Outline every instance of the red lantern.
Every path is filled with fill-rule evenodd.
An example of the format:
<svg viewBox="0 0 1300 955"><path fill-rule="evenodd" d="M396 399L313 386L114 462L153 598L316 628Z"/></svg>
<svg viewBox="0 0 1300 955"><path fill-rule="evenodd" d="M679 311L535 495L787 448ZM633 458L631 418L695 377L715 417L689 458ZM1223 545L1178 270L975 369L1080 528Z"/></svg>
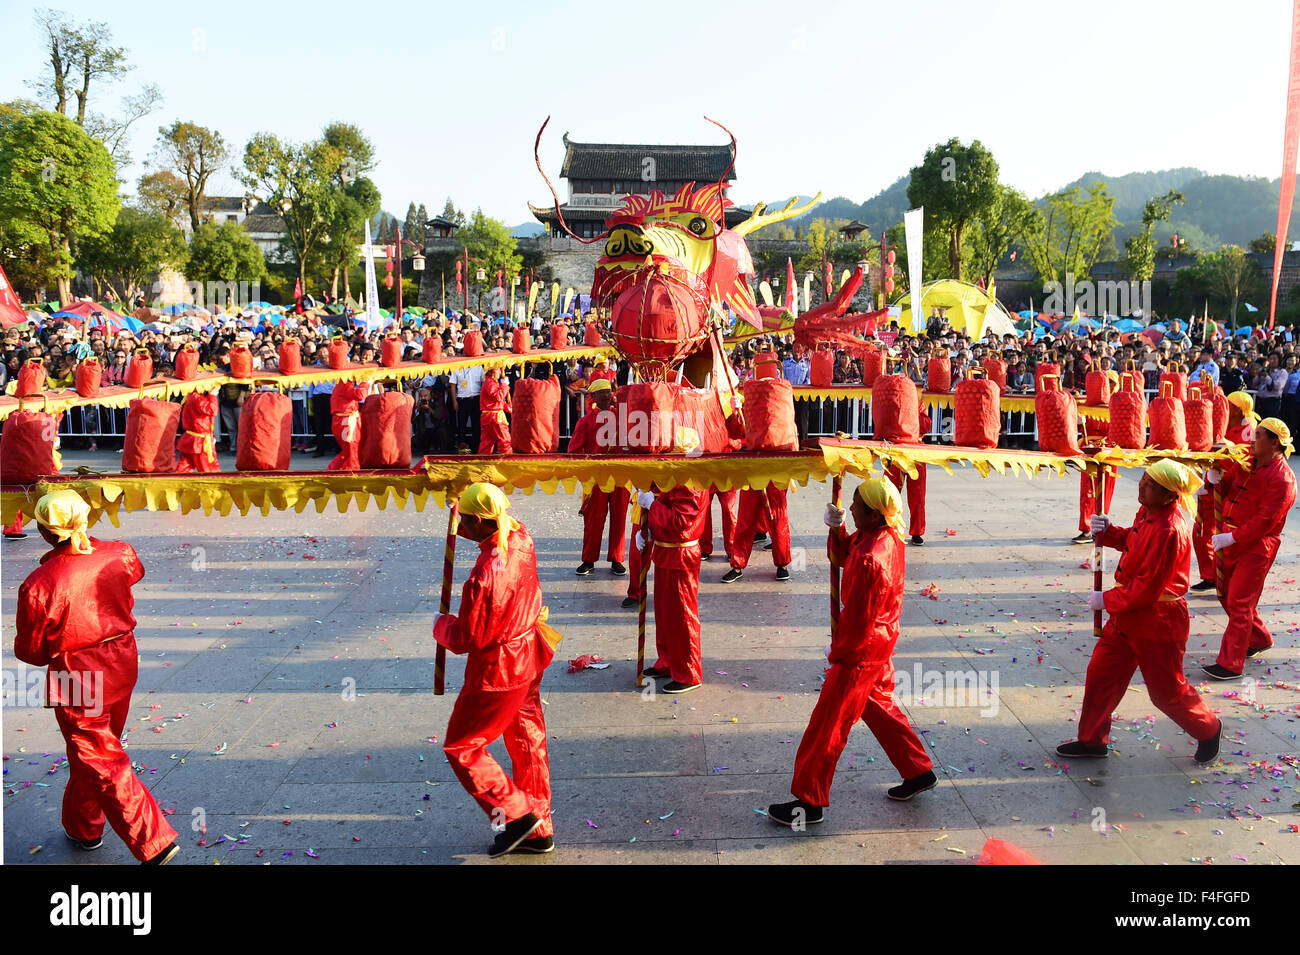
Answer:
<svg viewBox="0 0 1300 955"><path fill-rule="evenodd" d="M690 287L657 273L622 292L615 301L611 313L611 339L616 348L634 365L645 380L665 380L672 365L690 352L706 333L703 321L705 305Z"/></svg>
<svg viewBox="0 0 1300 955"><path fill-rule="evenodd" d="M890 249L887 254L887 261L891 266L895 263L896 259L896 254L894 249ZM893 272L891 267L890 272L891 276Z"/></svg>
<svg viewBox="0 0 1300 955"><path fill-rule="evenodd" d="M455 274L456 295L463 295L462 272L462 262L458 259L455 264Z"/></svg>

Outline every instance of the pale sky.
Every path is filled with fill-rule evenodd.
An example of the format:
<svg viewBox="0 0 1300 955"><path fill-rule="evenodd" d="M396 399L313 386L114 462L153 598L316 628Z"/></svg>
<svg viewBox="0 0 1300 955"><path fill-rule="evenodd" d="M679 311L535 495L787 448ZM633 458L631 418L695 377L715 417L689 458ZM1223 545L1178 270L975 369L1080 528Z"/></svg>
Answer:
<svg viewBox="0 0 1300 955"><path fill-rule="evenodd" d="M734 200L743 203L817 192L864 201L919 162L928 147L952 137L981 139L1000 163L1002 180L1036 197L1094 169L1111 175L1181 166L1274 179L1280 175L1291 10L1286 0L1152 2L1140 0L853 3L567 2L383 3L211 3L47 0L80 19L105 19L137 69L118 87L92 89L92 106L107 112L145 80L163 87L164 107L133 130L129 182L138 179L159 127L181 118L220 130L238 161L249 135L264 129L296 141L314 138L330 120L357 123L376 146L383 207L401 217L411 200L437 214L446 197L515 225L530 220L526 201L544 204L550 197L533 164L533 138L546 115L553 117L542 147L542 163L557 183L565 130L578 141L653 143L727 141L705 114L730 126L739 142ZM0 0L0 100L32 96L23 81L49 69L32 16L35 4ZM228 175L210 187L210 194L241 194Z"/></svg>

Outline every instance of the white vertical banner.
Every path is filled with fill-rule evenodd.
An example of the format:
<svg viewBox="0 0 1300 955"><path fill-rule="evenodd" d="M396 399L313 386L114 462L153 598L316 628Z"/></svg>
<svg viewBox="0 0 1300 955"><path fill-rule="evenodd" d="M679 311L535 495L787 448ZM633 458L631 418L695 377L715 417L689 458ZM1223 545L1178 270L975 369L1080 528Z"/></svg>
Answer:
<svg viewBox="0 0 1300 955"><path fill-rule="evenodd" d="M366 238L363 254L365 258L365 280L366 284L365 301L365 323L367 332L381 329L381 319L379 312L377 284L374 266L374 257L380 251L374 247L370 229L370 223L367 218L366 225Z"/></svg>
<svg viewBox="0 0 1300 955"><path fill-rule="evenodd" d="M923 280L922 276L923 238L923 207L906 211L904 218L906 251L908 259L908 275L912 324L912 331L917 334L923 333L926 327L926 319L923 304Z"/></svg>

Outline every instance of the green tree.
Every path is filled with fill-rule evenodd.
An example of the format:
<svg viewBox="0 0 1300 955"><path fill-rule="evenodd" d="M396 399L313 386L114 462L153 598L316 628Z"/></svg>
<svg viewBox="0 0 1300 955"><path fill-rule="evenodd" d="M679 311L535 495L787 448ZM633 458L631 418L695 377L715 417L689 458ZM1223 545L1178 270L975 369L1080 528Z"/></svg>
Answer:
<svg viewBox="0 0 1300 955"><path fill-rule="evenodd" d="M1116 223L1113 212L1114 198L1107 192L1105 183L1099 181L1090 188L1086 198L1077 186L1047 196L1032 215L1027 216L1021 226L1019 237L1031 264L1044 282L1063 282L1066 276L1086 277L1103 252L1113 247L1113 233Z"/></svg>
<svg viewBox="0 0 1300 955"><path fill-rule="evenodd" d="M518 274L522 265L522 258L516 251L517 243L504 222L485 216L481 209L477 209L466 226L459 230L456 236L467 250L471 259L481 262L486 274L481 282L475 276L479 267L474 261L470 263L469 282L478 287L480 295L488 288L495 285L497 271L502 270L509 276Z"/></svg>
<svg viewBox="0 0 1300 955"><path fill-rule="evenodd" d="M1145 203L1142 216L1142 230L1125 241L1125 260L1131 281L1140 282L1149 280L1154 272L1156 241L1154 236L1155 224L1170 219L1174 205L1182 205L1186 200L1182 193L1172 189L1163 197L1154 197Z"/></svg>
<svg viewBox="0 0 1300 955"><path fill-rule="evenodd" d="M159 128L154 157L161 170L170 173L184 183L184 205L188 212L192 232L197 232L206 214L206 186L211 176L227 162L228 151L223 137L216 131L193 123L178 120L169 126Z"/></svg>
<svg viewBox="0 0 1300 955"><path fill-rule="evenodd" d="M308 262L319 259L336 212L337 194L335 182L340 170L338 163L339 151L322 141L299 145L281 141L275 134L256 133L245 147L242 170L237 176L243 184L281 214L286 228L285 244L296 262L298 277L306 291Z"/></svg>
<svg viewBox="0 0 1300 955"><path fill-rule="evenodd" d="M964 247L966 251L964 269L974 280L983 280L986 288L992 286L996 269L1004 257L1010 252L1016 237L1023 232L1026 224L1034 215L1034 205L1020 193L1010 187L998 185L996 201L977 218L972 221Z"/></svg>
<svg viewBox="0 0 1300 955"><path fill-rule="evenodd" d="M22 116L5 126L0 148L0 227L15 242L44 245L50 265L44 280L57 281L59 301L70 299L74 242L111 230L121 204L117 194L116 167L106 148L65 117L54 112L38 111Z"/></svg>
<svg viewBox="0 0 1300 955"><path fill-rule="evenodd" d="M426 237L426 223L430 220L425 206L422 202L417 209L417 228L415 233L409 237L423 248Z"/></svg>
<svg viewBox="0 0 1300 955"><path fill-rule="evenodd" d="M380 211L381 196L377 187L365 174L375 167L373 146L358 126L335 121L324 129L321 142L328 154L327 163L331 170L329 184L332 196L332 211L327 220L325 240L322 250L323 268L330 276L331 298L337 298L339 278L343 277L345 298L351 294L349 271L357 259L357 249L364 239L364 222Z"/></svg>
<svg viewBox="0 0 1300 955"><path fill-rule="evenodd" d="M913 208L924 206L927 226L926 244L930 245L930 233L941 236L947 246L950 276L961 280L963 273L963 242L966 229L973 220L989 218L999 198L998 183L999 168L991 153L976 139L967 147L954 137L944 144L937 145L928 151L920 165L911 169L907 197Z"/></svg>
<svg viewBox="0 0 1300 955"><path fill-rule="evenodd" d="M111 230L100 235L86 238L77 245L77 266L92 277L98 289L104 287L111 289L120 301L131 302L161 270L183 264L186 254L184 238L173 222L165 216L129 207L121 209Z"/></svg>
<svg viewBox="0 0 1300 955"><path fill-rule="evenodd" d="M186 207L187 185L175 174L168 171L157 171L140 176L137 186L137 203L142 209L162 215L175 222L180 214Z"/></svg>
<svg viewBox="0 0 1300 955"><path fill-rule="evenodd" d="M1254 253L1270 254L1276 251L1276 237L1274 233L1266 232L1260 236L1250 241L1248 245L1248 251Z"/></svg>
<svg viewBox="0 0 1300 955"><path fill-rule="evenodd" d="M1238 246L1224 245L1218 251L1201 255L1194 266L1187 270L1204 285L1215 302L1226 307L1233 332L1237 327L1237 311L1239 302L1250 296L1261 292L1264 284L1259 266Z"/></svg>
<svg viewBox="0 0 1300 955"><path fill-rule="evenodd" d="M185 267L186 276L190 281L209 282L252 282L267 280L268 273L263 253L251 236L238 224L231 222L216 223L208 222L201 225L191 239Z"/></svg>
<svg viewBox="0 0 1300 955"><path fill-rule="evenodd" d="M418 213L414 202L410 202L405 217L402 227L402 232L403 238L412 241L417 241L418 223Z"/></svg>
<svg viewBox="0 0 1300 955"><path fill-rule="evenodd" d="M441 216L458 228L463 227L467 224L467 219L463 212L456 208L451 198L447 197Z"/></svg>

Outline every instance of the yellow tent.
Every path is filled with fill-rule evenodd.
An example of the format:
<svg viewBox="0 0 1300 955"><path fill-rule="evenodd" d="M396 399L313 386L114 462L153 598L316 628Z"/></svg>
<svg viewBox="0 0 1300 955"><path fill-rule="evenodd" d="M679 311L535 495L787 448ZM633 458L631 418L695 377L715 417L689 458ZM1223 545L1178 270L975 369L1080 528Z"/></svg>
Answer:
<svg viewBox="0 0 1300 955"><path fill-rule="evenodd" d="M966 333L974 340L979 340L989 327L998 334L1015 334L1014 321L1001 305L989 293L975 285L955 280L945 279L925 284L922 292L920 310L927 320L932 309L944 309L950 327L957 331ZM911 330L912 326L911 297L909 293L902 296L895 304L903 306L898 321L900 328Z"/></svg>

